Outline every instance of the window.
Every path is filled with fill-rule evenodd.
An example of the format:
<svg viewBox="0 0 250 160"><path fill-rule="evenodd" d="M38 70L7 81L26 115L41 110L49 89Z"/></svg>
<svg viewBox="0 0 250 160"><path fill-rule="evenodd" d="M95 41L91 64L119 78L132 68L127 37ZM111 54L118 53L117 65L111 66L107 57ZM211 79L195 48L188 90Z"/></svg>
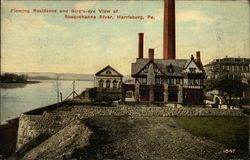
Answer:
<svg viewBox="0 0 250 160"><path fill-rule="evenodd" d="M156 78L155 81L156 86L157 85L161 85L162 83L162 79L160 78Z"/></svg>
<svg viewBox="0 0 250 160"><path fill-rule="evenodd" d="M107 80L106 83L106 88L110 88L110 80Z"/></svg>
<svg viewBox="0 0 250 160"><path fill-rule="evenodd" d="M117 88L117 81L115 79L113 82L113 88Z"/></svg>
<svg viewBox="0 0 250 160"><path fill-rule="evenodd" d="M230 64L229 69L230 70L232 70L232 66Z"/></svg>
<svg viewBox="0 0 250 160"><path fill-rule="evenodd" d="M110 70L108 70L107 72L106 70L106 74L112 74Z"/></svg>
<svg viewBox="0 0 250 160"><path fill-rule="evenodd" d="M194 85L195 84L195 80L193 79L189 79L189 85Z"/></svg>
<svg viewBox="0 0 250 160"><path fill-rule="evenodd" d="M99 88L103 88L103 82L105 81L101 80L99 82Z"/></svg>
<svg viewBox="0 0 250 160"><path fill-rule="evenodd" d="M245 70L248 71L248 66L245 66Z"/></svg>
<svg viewBox="0 0 250 160"><path fill-rule="evenodd" d="M146 85L147 83L147 79L145 78L141 78L141 84L142 84Z"/></svg>
<svg viewBox="0 0 250 160"><path fill-rule="evenodd" d="M196 72L196 68L189 68L190 72L191 73L195 73Z"/></svg>
<svg viewBox="0 0 250 160"><path fill-rule="evenodd" d="M249 66L245 66L244 71L247 71L248 67Z"/></svg>
<svg viewBox="0 0 250 160"><path fill-rule="evenodd" d="M174 72L174 69L172 64L171 63L168 67L167 65L167 72L172 73Z"/></svg>
<svg viewBox="0 0 250 160"><path fill-rule="evenodd" d="M172 78L168 79L167 80L168 84L170 85L174 84L174 79L170 79Z"/></svg>
<svg viewBox="0 0 250 160"><path fill-rule="evenodd" d="M176 84L180 84L180 79L178 77L176 80Z"/></svg>
<svg viewBox="0 0 250 160"><path fill-rule="evenodd" d="M195 85L200 85L200 80L198 79L195 80Z"/></svg>

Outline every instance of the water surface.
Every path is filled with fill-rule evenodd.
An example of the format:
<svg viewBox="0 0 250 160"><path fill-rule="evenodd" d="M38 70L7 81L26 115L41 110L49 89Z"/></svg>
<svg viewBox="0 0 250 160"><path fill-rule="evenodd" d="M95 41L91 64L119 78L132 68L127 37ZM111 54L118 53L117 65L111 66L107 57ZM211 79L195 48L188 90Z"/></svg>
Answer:
<svg viewBox="0 0 250 160"><path fill-rule="evenodd" d="M69 96L73 89L73 81L59 80L60 81L48 80L43 80L39 83L17 84L18 85L10 84L0 88L0 115L1 123L4 123L5 121L19 116L21 113L47 105L52 104L57 102L57 86L59 86L59 92L62 92L63 99ZM75 91L79 94L87 88L93 87L93 81L75 81Z"/></svg>

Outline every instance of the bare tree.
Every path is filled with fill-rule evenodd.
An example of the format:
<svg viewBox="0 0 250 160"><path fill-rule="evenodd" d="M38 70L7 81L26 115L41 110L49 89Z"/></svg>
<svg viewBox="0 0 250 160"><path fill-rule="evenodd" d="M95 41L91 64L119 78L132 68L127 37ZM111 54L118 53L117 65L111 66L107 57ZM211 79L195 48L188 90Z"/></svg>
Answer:
<svg viewBox="0 0 250 160"><path fill-rule="evenodd" d="M60 97L59 88L59 76L60 75L56 74L55 83L56 92L57 102L57 110L58 112L59 104L59 95Z"/></svg>

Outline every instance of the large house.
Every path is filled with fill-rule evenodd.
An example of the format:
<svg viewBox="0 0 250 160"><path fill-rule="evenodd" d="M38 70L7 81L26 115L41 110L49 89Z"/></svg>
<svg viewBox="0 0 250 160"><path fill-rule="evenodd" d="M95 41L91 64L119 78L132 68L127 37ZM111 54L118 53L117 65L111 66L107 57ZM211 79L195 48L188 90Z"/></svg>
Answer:
<svg viewBox="0 0 250 160"><path fill-rule="evenodd" d="M148 58L143 58L144 37L144 33L139 33L138 53L138 57L135 63L133 63L131 68L132 72L132 76L134 80L134 84L123 84L122 91L122 102L126 102L126 92L132 92L133 97L134 101L139 102L151 102L170 103L193 104L203 104L204 96L203 92L204 84L205 72L204 72L200 57L200 52L197 51L196 60L192 55L190 59L176 59L175 32L175 0L164 0L163 35L163 59L154 59L154 50L149 48L149 53Z"/></svg>
<svg viewBox="0 0 250 160"><path fill-rule="evenodd" d="M193 104L202 104L204 97L203 90L204 86L203 84L205 76L205 71L204 73L200 57L200 52L197 52L196 61L192 55L190 59L175 59L176 55L175 37L175 0L164 0L163 35L163 59L154 59L154 50L149 48L149 54L148 58L143 58L143 49L144 45L143 40L143 33L139 33L138 53L138 57L135 63L132 63L132 76L134 80L134 84L123 84L122 89L122 102L126 101L126 92L132 92L136 102L151 102L170 103Z"/></svg>
<svg viewBox="0 0 250 160"><path fill-rule="evenodd" d="M154 59L154 50L149 48L149 58L143 58L140 54L135 63L132 63L132 76L134 80L134 84L123 84L122 100L125 101L126 93L128 91L132 91L133 95L134 101L141 102L156 102L169 103L192 104L203 104L204 96L203 90L204 88L204 82L205 74L202 65L200 57L200 52L196 52L196 60L192 55L190 59Z"/></svg>

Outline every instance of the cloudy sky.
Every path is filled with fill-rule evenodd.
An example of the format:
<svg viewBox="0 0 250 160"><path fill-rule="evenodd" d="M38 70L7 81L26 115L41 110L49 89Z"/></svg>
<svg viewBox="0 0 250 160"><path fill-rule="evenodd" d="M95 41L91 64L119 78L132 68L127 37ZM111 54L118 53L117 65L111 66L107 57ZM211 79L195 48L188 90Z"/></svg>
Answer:
<svg viewBox="0 0 250 160"><path fill-rule="evenodd" d="M135 61L137 56L138 36L138 32L143 32L145 39L144 57L147 57L147 52L148 48L155 48L155 58L162 58L163 28L163 1L54 1L1 1L2 5L1 23L2 27L1 39L2 43L1 54L2 52L2 70L9 72L47 72L70 73L95 73L99 70L107 65L111 65L123 74L130 74L131 66L131 62ZM250 58L249 37L249 4L246 0L230 1L191 1L176 0L176 5L176 57L179 59L187 59L198 50L201 51L201 57L204 65L208 63L215 58L232 57L245 57ZM118 13L107 14L112 16L123 15L145 16L152 15L156 19L132 20L75 19L64 19L65 13L17 13L11 12L11 9L25 10L42 9L57 9L58 11L64 9L73 9L96 10L96 16L99 16L98 9L108 9L112 11L118 9ZM67 13L67 15L91 15L89 14L77 14Z"/></svg>

